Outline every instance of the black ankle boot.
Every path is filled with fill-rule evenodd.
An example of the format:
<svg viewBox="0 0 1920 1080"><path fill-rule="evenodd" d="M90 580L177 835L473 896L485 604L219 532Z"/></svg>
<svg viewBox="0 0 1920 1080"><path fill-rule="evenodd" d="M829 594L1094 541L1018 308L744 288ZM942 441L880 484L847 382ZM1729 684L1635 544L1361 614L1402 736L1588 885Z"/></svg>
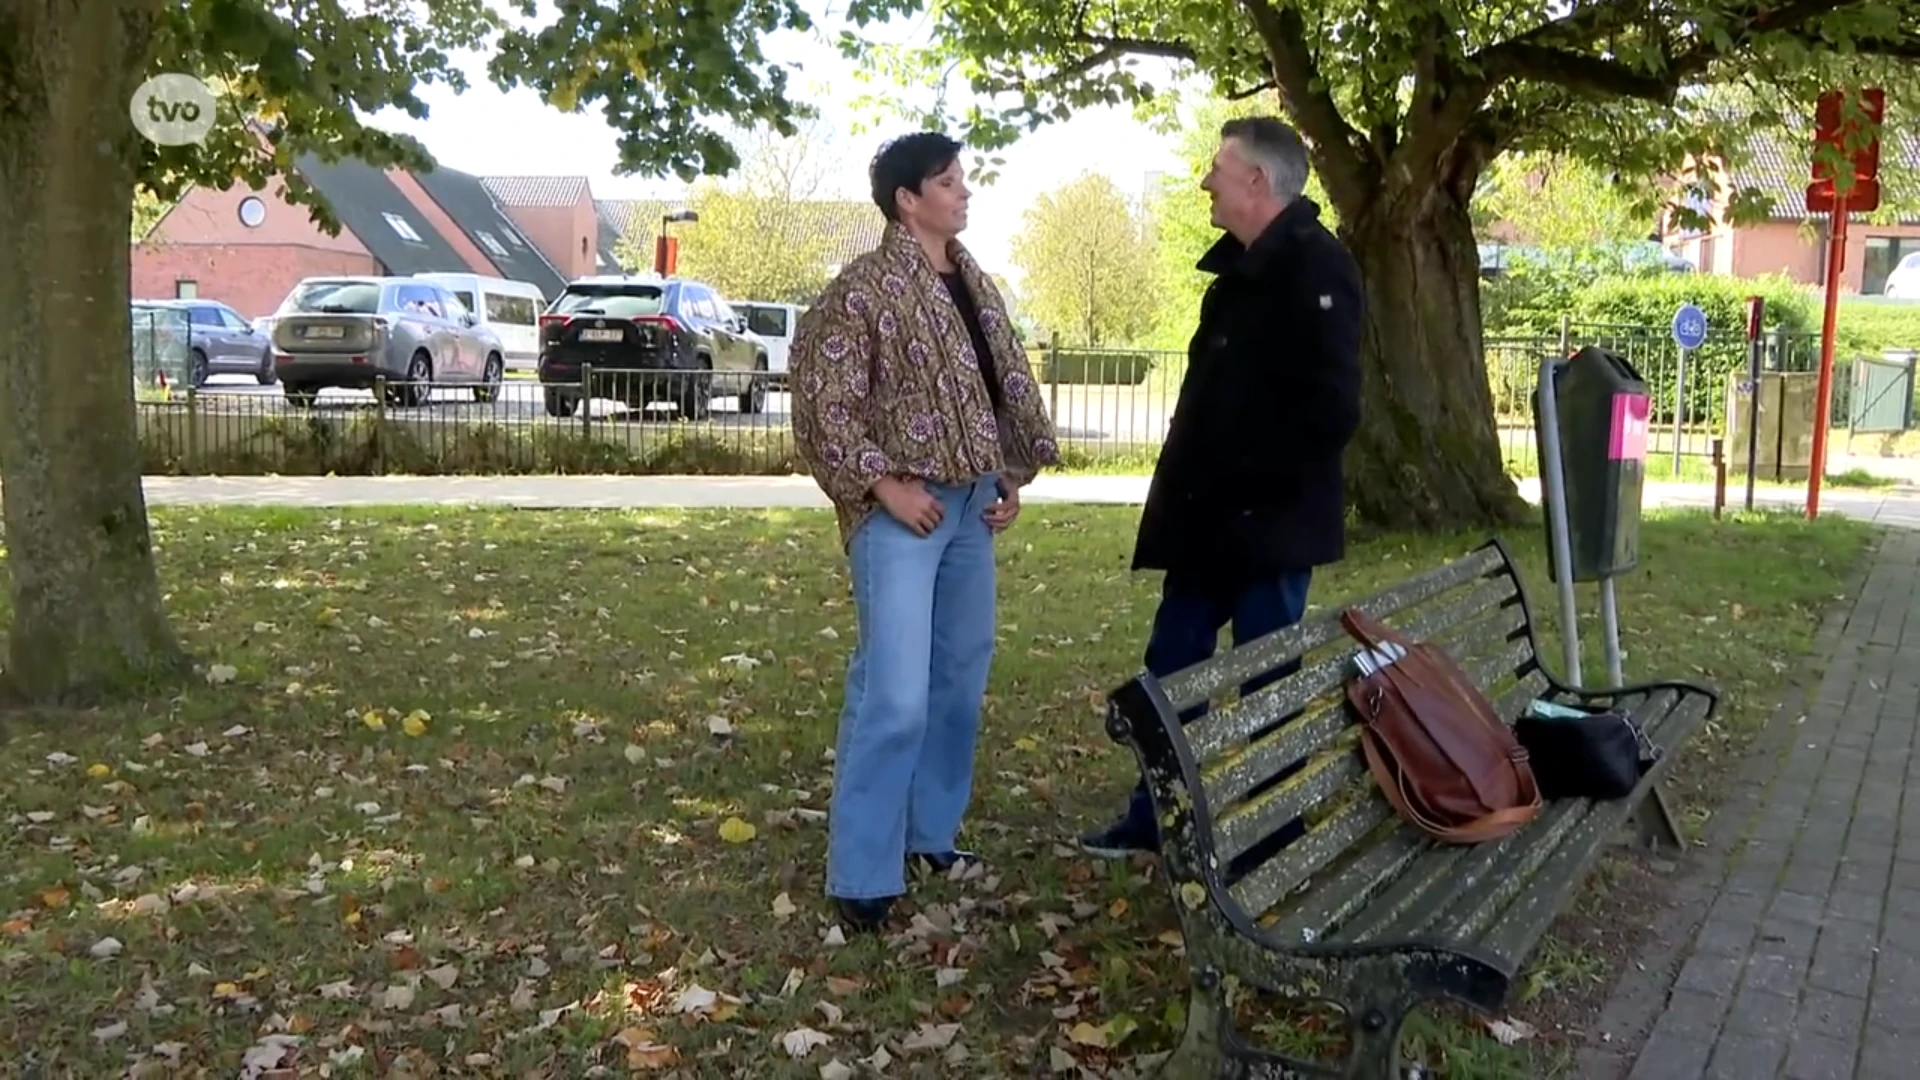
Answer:
<svg viewBox="0 0 1920 1080"><path fill-rule="evenodd" d="M852 931L876 931L887 921L896 897L857 899L834 898L839 915Z"/></svg>

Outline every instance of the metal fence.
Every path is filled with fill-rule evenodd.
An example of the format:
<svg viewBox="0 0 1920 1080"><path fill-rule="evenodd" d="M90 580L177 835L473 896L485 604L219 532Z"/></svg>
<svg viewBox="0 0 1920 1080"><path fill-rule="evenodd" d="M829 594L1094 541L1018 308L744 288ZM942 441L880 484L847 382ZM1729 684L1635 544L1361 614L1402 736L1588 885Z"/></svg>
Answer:
<svg viewBox="0 0 1920 1080"><path fill-rule="evenodd" d="M139 430L148 474L255 474L318 475L559 473L784 475L805 470L791 445L790 395L778 384L758 398L746 392L745 375L715 374L711 399L693 400L685 373L658 371L589 374L594 384L587 408L578 406L584 383L550 384L509 377L492 395L483 387L445 383L418 387L426 399L415 406L413 385L382 379L373 389L327 389L312 397L245 378L216 376L195 390L168 369L167 391L153 390L155 364L137 357ZM1064 456L1076 466L1137 459L1149 462L1164 434L1185 355L1136 351L1057 351L1035 352L1033 373L1059 430Z"/></svg>
<svg viewBox="0 0 1920 1080"><path fill-rule="evenodd" d="M1709 460L1713 439L1729 436L1729 399L1746 380L1750 365L1749 345L1743 332L1710 332L1701 347L1682 357L1668 327L1568 323L1562 333L1532 337L1488 337L1485 342L1487 368L1504 455L1512 471L1529 476L1536 455L1531 396L1543 356L1563 356L1591 344L1626 358L1648 385L1652 400L1649 458ZM1892 391L1911 396L1911 380L1883 373L1894 365L1884 359L1836 354L1832 379L1829 424L1838 431L1900 430L1911 420L1912 408L1888 399ZM1761 371L1808 374L1819 370L1820 335L1774 328L1762 334ZM1855 401L1855 363L1863 367L1863 397Z"/></svg>
<svg viewBox="0 0 1920 1080"><path fill-rule="evenodd" d="M282 387L260 387L248 378L216 376L202 389L185 389L187 330L167 313L135 314L135 363L140 433L150 474L338 474L615 473L781 474L804 471L791 443L789 394L777 386L758 401L730 386L690 417L676 406L685 375L667 372L600 373L588 408L568 408L583 387L509 378L490 401L471 386L436 384L417 408L397 380L376 390L326 390L311 402L290 400ZM1648 382L1655 401L1649 453L1705 459L1713 438L1726 435L1727 395L1747 363L1746 343L1737 335L1712 336L1681 365L1666 328L1570 325L1562 335L1487 338L1485 363L1504 455L1516 475L1531 475L1535 456L1531 396L1541 358L1595 344L1623 354ZM1035 375L1071 466L1148 468L1164 437L1185 368L1185 354L1131 350L1040 349L1032 354ZM1817 337L1773 333L1768 337L1764 364L1769 370L1808 371L1818 363ZM1835 426L1850 416L1851 363L1843 358L1834 375Z"/></svg>

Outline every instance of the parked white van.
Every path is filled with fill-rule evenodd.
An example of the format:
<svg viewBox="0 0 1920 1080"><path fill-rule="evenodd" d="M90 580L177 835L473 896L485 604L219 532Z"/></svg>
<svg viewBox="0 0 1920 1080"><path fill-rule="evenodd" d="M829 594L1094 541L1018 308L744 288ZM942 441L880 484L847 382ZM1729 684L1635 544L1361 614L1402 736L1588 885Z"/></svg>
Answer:
<svg viewBox="0 0 1920 1080"><path fill-rule="evenodd" d="M798 318L807 309L802 306L773 302L747 301L729 301L729 305L747 321L747 328L766 343L769 372L773 374L775 384L783 384L788 368L790 348Z"/></svg>
<svg viewBox="0 0 1920 1080"><path fill-rule="evenodd" d="M537 365L539 349L539 317L548 304L541 290L531 283L465 273L423 272L413 276L436 284L448 290L484 325L491 327L500 339L508 369L534 369Z"/></svg>

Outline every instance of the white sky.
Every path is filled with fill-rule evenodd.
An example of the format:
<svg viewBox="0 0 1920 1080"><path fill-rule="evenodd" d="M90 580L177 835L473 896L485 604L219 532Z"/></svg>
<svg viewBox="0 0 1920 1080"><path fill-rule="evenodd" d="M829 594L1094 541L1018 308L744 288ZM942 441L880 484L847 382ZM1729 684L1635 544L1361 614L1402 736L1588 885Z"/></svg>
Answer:
<svg viewBox="0 0 1920 1080"><path fill-rule="evenodd" d="M422 87L421 96L431 109L427 120L415 120L391 109L375 115L376 124L420 138L440 163L478 175L585 175L597 198L659 197L685 191L676 177L617 176L616 135L593 104L582 113L564 114L542 103L535 91L519 89L503 95L485 75L483 57L465 64L471 86L460 95L442 87ZM1046 126L998 154L1006 160L996 181L976 188L968 233L962 238L990 269L1019 280L1008 251L1024 212L1038 196L1089 170L1107 173L1124 192L1140 195L1149 172L1178 170L1175 140L1138 123L1124 107L1082 110L1067 122ZM855 130L876 117L854 105L859 95L892 89L857 82L857 64L842 58L828 40L842 23L816 15L817 30L805 35L782 31L763 46L771 59L797 67L789 82L820 111L827 146L822 159L839 181L837 194L865 199L866 164L879 141L906 128L895 119L877 129ZM916 26L889 28L892 41L916 36Z"/></svg>

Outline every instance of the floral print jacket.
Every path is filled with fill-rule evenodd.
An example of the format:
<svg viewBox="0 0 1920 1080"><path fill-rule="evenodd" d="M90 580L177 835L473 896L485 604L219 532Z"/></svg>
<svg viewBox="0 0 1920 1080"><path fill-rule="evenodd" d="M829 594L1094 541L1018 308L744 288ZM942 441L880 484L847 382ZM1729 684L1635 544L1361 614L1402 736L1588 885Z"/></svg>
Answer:
<svg viewBox="0 0 1920 1080"><path fill-rule="evenodd" d="M787 373L793 393L793 429L798 452L836 508L843 546L878 502L869 489L881 477L898 474L943 483L964 483L994 471L1023 486L1044 466L1060 462L1054 429L1000 295L964 247L955 242L949 251L976 305L1001 390L1002 407L996 415L963 318L919 244L902 225L889 224L878 247L849 264L797 324Z"/></svg>

